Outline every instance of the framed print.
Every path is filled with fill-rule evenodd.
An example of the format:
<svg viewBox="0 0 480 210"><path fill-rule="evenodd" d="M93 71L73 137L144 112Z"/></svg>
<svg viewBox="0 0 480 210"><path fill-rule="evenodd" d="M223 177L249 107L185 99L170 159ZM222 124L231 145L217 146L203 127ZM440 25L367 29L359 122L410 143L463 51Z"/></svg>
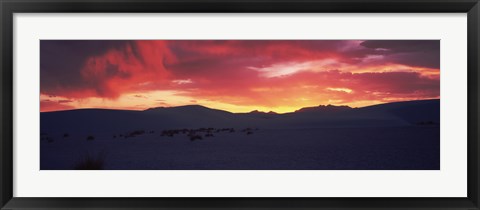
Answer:
<svg viewBox="0 0 480 210"><path fill-rule="evenodd" d="M74 2L40 1L2 1L2 74L1 209L67 209L71 208L184 209L272 209L277 208L300 209L312 208L319 209L478 209L478 11L478 1L337 1L232 1L107 1Z"/></svg>

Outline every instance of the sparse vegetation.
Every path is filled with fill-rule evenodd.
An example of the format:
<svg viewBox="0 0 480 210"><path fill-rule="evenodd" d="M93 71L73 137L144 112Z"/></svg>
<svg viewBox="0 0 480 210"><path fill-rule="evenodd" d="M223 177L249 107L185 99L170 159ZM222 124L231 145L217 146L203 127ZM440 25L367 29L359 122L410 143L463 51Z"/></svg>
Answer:
<svg viewBox="0 0 480 210"><path fill-rule="evenodd" d="M176 134L177 134L181 131L177 130L163 130L161 134L161 136L165 136L172 137Z"/></svg>
<svg viewBox="0 0 480 210"><path fill-rule="evenodd" d="M75 164L74 169L77 170L102 170L104 169L105 159L105 153L101 152L103 153L101 153L95 157L94 157L89 154L85 155L85 157L83 158Z"/></svg>
<svg viewBox="0 0 480 210"><path fill-rule="evenodd" d="M131 132L130 132L124 135L125 138L129 138L139 136L145 134L145 131L143 130L136 130Z"/></svg>
<svg viewBox="0 0 480 210"><path fill-rule="evenodd" d="M245 132L248 136L249 135L253 134L253 130L254 131L260 130L257 128L253 129L255 128L246 128L242 130L241 131L241 132Z"/></svg>
<svg viewBox="0 0 480 210"><path fill-rule="evenodd" d="M187 137L192 141L203 139L202 137L215 137L214 133L234 133L236 130L233 128L214 128L210 127L208 128L202 127L204 128L192 129L188 129L184 128L182 129L175 129L163 130L160 135L160 136L173 137L176 135L185 134L187 134ZM249 135L254 133L252 132L258 130L258 128L252 129L254 128L246 128L240 131L243 132L247 132L245 133Z"/></svg>
<svg viewBox="0 0 480 210"><path fill-rule="evenodd" d="M203 139L202 136L194 134L195 135L190 135L189 138L190 136L190 141L201 140Z"/></svg>

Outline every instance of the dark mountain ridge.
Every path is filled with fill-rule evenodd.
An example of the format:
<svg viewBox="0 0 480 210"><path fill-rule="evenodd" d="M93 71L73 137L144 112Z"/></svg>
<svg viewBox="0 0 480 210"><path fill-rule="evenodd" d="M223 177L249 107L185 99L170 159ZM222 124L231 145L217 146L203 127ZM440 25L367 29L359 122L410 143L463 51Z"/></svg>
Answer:
<svg viewBox="0 0 480 210"><path fill-rule="evenodd" d="M296 113L301 112L331 112L329 113L335 112L339 112L349 110L353 109L352 108L348 106L336 106L332 105L328 104L330 105L321 105L314 107L305 107L295 111Z"/></svg>
<svg viewBox="0 0 480 210"><path fill-rule="evenodd" d="M278 128L301 127L329 127L344 126L348 127L377 126L402 126L415 125L423 123L434 124L440 124L440 99L425 100L398 102L382 104L359 108L353 108L346 106L335 106L331 105L303 108L294 112L281 114L261 112L239 113L233 113L197 105L191 105L175 107L162 107L152 108L142 111L99 109L82 109L65 111L45 112L41 113L41 131L79 131L83 132L113 131L117 131L136 129L162 129L186 127L257 127Z"/></svg>

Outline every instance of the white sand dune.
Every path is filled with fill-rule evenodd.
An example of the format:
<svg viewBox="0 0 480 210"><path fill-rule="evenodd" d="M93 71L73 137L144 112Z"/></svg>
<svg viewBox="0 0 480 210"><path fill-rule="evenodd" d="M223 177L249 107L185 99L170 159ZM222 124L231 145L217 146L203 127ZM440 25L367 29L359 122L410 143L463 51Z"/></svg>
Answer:
<svg viewBox="0 0 480 210"><path fill-rule="evenodd" d="M104 169L248 169L253 170L354 169L439 169L439 146L440 100L423 100L383 104L360 108L344 108L319 106L292 113L280 114L256 112L237 114L196 105L166 108L154 108L143 111L88 109L41 113L41 169L73 169L78 162L88 154L95 156L104 153L105 159ZM212 136L206 136L207 132L197 132L196 135L201 135L201 140L192 141L187 133L179 133L172 136L161 135L163 131L171 129L196 129L213 127ZM146 131L138 135L124 137L134 131ZM229 132L226 128L234 128L235 132ZM93 136L94 140L87 140L87 136ZM241 131L246 128L252 128L247 131Z"/></svg>

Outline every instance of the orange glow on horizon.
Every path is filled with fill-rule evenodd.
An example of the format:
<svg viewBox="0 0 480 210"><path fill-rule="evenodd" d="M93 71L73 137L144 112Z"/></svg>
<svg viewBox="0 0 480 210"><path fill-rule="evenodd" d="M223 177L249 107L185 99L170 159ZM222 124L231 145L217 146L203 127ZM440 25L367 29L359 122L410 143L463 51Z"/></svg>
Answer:
<svg viewBox="0 0 480 210"><path fill-rule="evenodd" d="M41 112L45 112L80 109L106 109L129 110L135 110L140 111L156 107L172 107L190 105L198 105L210 108L236 113L246 113L254 111L282 113L289 113L307 107L313 107L321 105L349 106L353 108L357 108L380 104L403 101L434 99L439 99L439 97L433 98L388 98L382 101L373 100L363 101L357 101L350 103L341 103L340 101L328 100L323 103L315 103L303 98L298 99L304 103L300 103L296 106L279 106L275 107L261 106L238 106L221 102L205 101L196 101L185 97L171 97L179 101L174 102L172 99L171 103L161 102L155 103L149 103L146 97L142 99L130 100L129 102L128 98L136 97L135 94L122 96L119 99L113 100L109 99L91 98L84 99L77 101L70 101L67 99L60 97L52 97L44 95L40 95L43 101L42 103L47 103L51 101L61 101L64 105L51 106L50 104L43 104ZM145 101L145 104L137 104Z"/></svg>

